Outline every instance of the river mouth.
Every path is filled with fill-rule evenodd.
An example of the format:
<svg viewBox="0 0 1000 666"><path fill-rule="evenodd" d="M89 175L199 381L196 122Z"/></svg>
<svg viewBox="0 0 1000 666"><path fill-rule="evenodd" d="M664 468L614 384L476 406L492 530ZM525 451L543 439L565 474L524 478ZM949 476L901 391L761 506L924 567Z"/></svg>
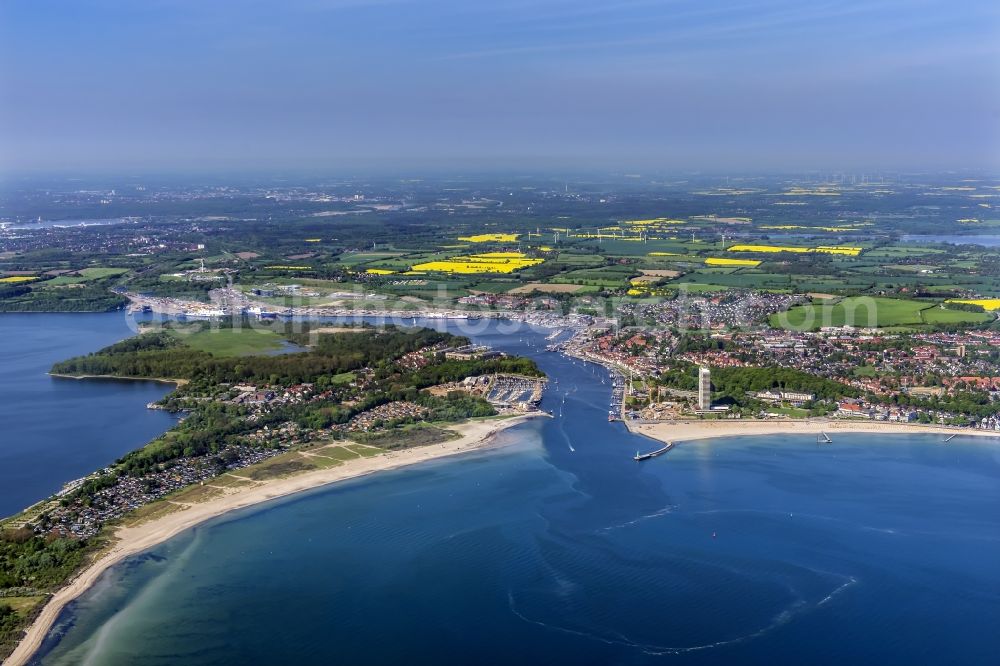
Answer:
<svg viewBox="0 0 1000 666"><path fill-rule="evenodd" d="M502 332L495 321L474 336L476 342L534 358L551 379L541 406L555 413L501 433L509 445L319 489L214 519L106 572L99 584L67 608L40 654L39 663L248 663L291 661L393 663L407 659L602 663L750 663L921 662L957 659L962 663L985 663L1000 645L989 627L999 601L982 590L994 589L1000 557L999 461L992 442L968 441L943 449L937 436L841 434L832 446L818 447L813 436L788 435L688 442L657 458L637 464L631 457L652 444L606 419L611 387L603 368L544 350L548 331ZM453 322L429 320L432 327L457 327Z"/></svg>

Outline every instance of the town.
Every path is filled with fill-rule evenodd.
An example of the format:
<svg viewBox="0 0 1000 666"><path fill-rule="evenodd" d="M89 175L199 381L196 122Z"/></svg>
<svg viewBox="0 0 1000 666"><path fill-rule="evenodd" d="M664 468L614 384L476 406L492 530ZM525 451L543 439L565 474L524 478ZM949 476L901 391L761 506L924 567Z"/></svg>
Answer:
<svg viewBox="0 0 1000 666"><path fill-rule="evenodd" d="M412 424L448 422L467 416L527 414L537 412L545 384L545 377L496 372L473 375L407 392L409 399L395 399L385 392L386 381L398 382L400 377L434 371L442 364L464 362L473 373L480 363L503 362L508 356L483 346L455 345L446 340L411 350L393 359L391 367L359 367L336 377L322 387L313 382L274 384L216 382L206 386L184 385L149 408L176 411L194 418L188 425L194 427L206 410L231 414L227 437L212 441L207 453L193 452L156 462L136 464L127 457L122 465L107 468L66 484L57 495L34 506L19 516L17 526L28 526L38 533L89 539L106 524L160 499L177 504L179 491L189 487L217 488L217 477L241 478L235 473L281 456L338 442L348 446L373 441L374 435L398 432ZM367 334L347 332L335 335L357 339ZM393 447L392 437L379 437Z"/></svg>
<svg viewBox="0 0 1000 666"><path fill-rule="evenodd" d="M995 370L1000 360L1000 331L974 330L960 332L890 333L877 329L834 327L805 332L780 330L740 317L727 323L721 316L712 327L693 330L647 327L620 329L610 327L585 329L552 348L600 364L628 378L622 418L647 422L708 415L727 418L793 418L819 415L887 421L930 423L1000 431L1000 379ZM696 382L699 367L722 376L739 375L739 369L779 368L792 372L788 386L767 380L767 386L734 392L724 382L720 387L725 399L715 405L717 413L712 414L711 406L698 398ZM823 397L803 388L821 380L828 391ZM757 304L758 297L750 293L746 299ZM765 307L758 318L766 318L770 311Z"/></svg>

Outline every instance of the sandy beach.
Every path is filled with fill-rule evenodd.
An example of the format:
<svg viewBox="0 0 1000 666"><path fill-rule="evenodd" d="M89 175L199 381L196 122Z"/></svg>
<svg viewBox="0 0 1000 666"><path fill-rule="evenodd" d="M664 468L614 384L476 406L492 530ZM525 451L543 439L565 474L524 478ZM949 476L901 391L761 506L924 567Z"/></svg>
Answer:
<svg viewBox="0 0 1000 666"><path fill-rule="evenodd" d="M336 467L307 472L293 476L260 482L250 487L227 489L225 494L135 526L119 528L115 533L115 544L54 595L47 603L6 662L6 666L20 666L27 663L40 646L63 608L94 584L102 573L125 558L148 549L202 522L232 511L336 482L485 448L496 433L543 413L536 413L504 419L473 421L449 427L461 437L443 443L391 452L371 457L347 461Z"/></svg>
<svg viewBox="0 0 1000 666"><path fill-rule="evenodd" d="M628 424L630 431L664 442L670 441L679 442L729 437L766 435L813 436L825 432L832 437L837 433L925 434L932 434L948 437L952 435L965 436L1000 437L1000 432L929 425L910 424L876 421L827 419L793 420L770 419L766 420L738 419L720 420L681 420L652 424Z"/></svg>
<svg viewBox="0 0 1000 666"><path fill-rule="evenodd" d="M189 380L185 379L178 379L151 377L118 376L112 375L75 375L49 372L48 375L52 377L64 379L86 380L101 379L111 380L142 381L147 381L160 383L173 384L179 386L186 384Z"/></svg>

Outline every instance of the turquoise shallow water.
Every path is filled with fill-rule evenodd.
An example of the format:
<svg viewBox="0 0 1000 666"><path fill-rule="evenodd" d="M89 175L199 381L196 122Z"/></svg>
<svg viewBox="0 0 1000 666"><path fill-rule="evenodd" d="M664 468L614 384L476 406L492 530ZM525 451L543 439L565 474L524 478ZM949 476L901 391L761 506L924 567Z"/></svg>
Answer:
<svg viewBox="0 0 1000 666"><path fill-rule="evenodd" d="M555 380L544 401L558 416L521 425L500 435L509 446L320 489L217 519L110 570L97 585L64 612L37 661L46 664L396 663L400 662L769 664L914 663L995 664L1000 644L1000 449L991 441L958 438L946 446L935 436L839 435L832 446L818 446L811 436L744 438L685 443L663 457L639 465L630 459L636 449L656 446L605 420L609 389L599 369L540 352L537 359ZM533 353L542 336L503 337L509 350ZM488 330L481 339L498 342Z"/></svg>

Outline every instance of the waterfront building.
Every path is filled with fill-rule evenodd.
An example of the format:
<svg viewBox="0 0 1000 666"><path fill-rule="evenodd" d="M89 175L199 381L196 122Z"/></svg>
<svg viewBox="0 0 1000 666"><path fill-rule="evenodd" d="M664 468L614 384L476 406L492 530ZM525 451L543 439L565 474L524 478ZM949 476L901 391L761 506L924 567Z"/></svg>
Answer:
<svg viewBox="0 0 1000 666"><path fill-rule="evenodd" d="M711 407L711 382L710 371L708 367L701 367L699 372L698 393L698 406L699 410L709 410Z"/></svg>

